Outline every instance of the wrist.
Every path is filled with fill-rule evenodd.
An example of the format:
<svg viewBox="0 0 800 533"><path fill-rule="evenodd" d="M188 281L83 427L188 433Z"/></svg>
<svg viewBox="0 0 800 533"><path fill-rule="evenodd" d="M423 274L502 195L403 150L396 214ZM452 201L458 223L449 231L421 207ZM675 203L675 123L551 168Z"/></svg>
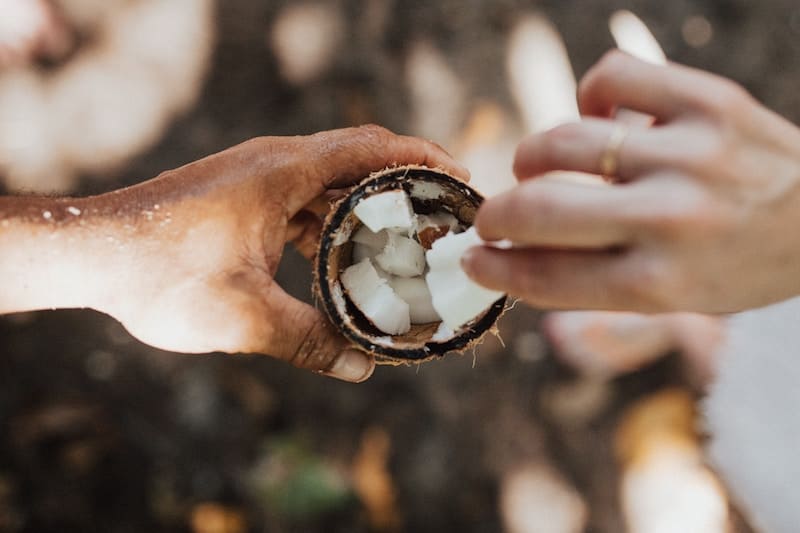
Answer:
<svg viewBox="0 0 800 533"><path fill-rule="evenodd" d="M0 292L0 313L62 308L92 308L107 313L119 286L129 282L136 263L131 261L134 252L129 242L123 239L124 226L120 226L102 206L102 197L82 198L5 197L0 199L0 279L4 279L4 290Z"/></svg>

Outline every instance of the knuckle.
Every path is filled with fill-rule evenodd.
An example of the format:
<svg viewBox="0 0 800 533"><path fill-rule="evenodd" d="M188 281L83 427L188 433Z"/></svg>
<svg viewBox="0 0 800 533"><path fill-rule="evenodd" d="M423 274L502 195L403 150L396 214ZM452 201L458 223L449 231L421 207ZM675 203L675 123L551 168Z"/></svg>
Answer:
<svg viewBox="0 0 800 533"><path fill-rule="evenodd" d="M618 74L624 68L628 58L626 54L616 49L612 49L604 53L594 66L590 68L581 81L579 85L579 92L584 92L603 80L612 78Z"/></svg>
<svg viewBox="0 0 800 533"><path fill-rule="evenodd" d="M552 304L558 294L558 285L553 281L563 277L563 273L558 266L558 261L544 255L527 264L525 268L521 268L515 273L514 280L517 294L531 304L545 307Z"/></svg>
<svg viewBox="0 0 800 533"><path fill-rule="evenodd" d="M715 239L726 231L731 226L732 220L729 212L717 204L709 200L701 200L687 213L684 223L687 229L684 233L686 239L691 239L696 241L703 240Z"/></svg>
<svg viewBox="0 0 800 533"><path fill-rule="evenodd" d="M630 56L618 49L614 48L605 52L601 57L597 64L596 69L600 72L612 74L616 73L625 66Z"/></svg>
<svg viewBox="0 0 800 533"><path fill-rule="evenodd" d="M522 272L516 277L515 284L517 284L519 295L530 303L535 304L544 302L546 296L543 292L547 285L543 281L547 276L547 269L540 267L535 269L531 269L527 272Z"/></svg>
<svg viewBox="0 0 800 533"><path fill-rule="evenodd" d="M356 128L357 132L362 135L366 139L372 141L386 141L395 136L391 131L377 124L366 124Z"/></svg>
<svg viewBox="0 0 800 533"><path fill-rule="evenodd" d="M306 330L302 338L288 362L294 366L300 368L312 370L326 370L331 366L337 354L331 347L330 343L324 342L327 337L326 327L324 323L315 322Z"/></svg>
<svg viewBox="0 0 800 533"><path fill-rule="evenodd" d="M687 208L682 206L669 206L669 208L663 208L656 212L651 213L645 221L646 226L649 231L656 236L666 240L674 240L682 237L689 227Z"/></svg>
<svg viewBox="0 0 800 533"><path fill-rule="evenodd" d="M268 137L264 136L257 136L244 141L241 144L242 147L253 148L258 148L267 143Z"/></svg>
<svg viewBox="0 0 800 533"><path fill-rule="evenodd" d="M538 147L538 136L530 136L521 141L515 152L512 172L519 178L524 178L529 177L533 161L537 159Z"/></svg>
<svg viewBox="0 0 800 533"><path fill-rule="evenodd" d="M654 312L672 310L675 306L675 288L677 280L675 273L669 266L667 262L654 258L642 258L633 262L632 266L626 271L620 284L622 292L643 311Z"/></svg>
<svg viewBox="0 0 800 533"><path fill-rule="evenodd" d="M546 137L550 143L550 147L554 149L562 149L567 146L570 146L582 137L583 127L578 123L565 123L552 128L547 132Z"/></svg>
<svg viewBox="0 0 800 533"><path fill-rule="evenodd" d="M717 116L728 116L733 113L740 113L743 106L747 105L752 98L746 89L739 84L731 80L724 78L720 78L715 81L713 91L703 93L702 99L699 103L700 108L710 114Z"/></svg>
<svg viewBox="0 0 800 533"><path fill-rule="evenodd" d="M550 169L563 159L563 155L580 139L582 131L580 125L572 123L557 126L547 131L540 136L538 144L539 157L545 168Z"/></svg>
<svg viewBox="0 0 800 533"><path fill-rule="evenodd" d="M658 212L651 216L648 222L649 229L657 237L664 241L676 241L701 240L720 233L730 224L729 214L710 198L700 193L693 198L689 197L680 202L675 202L667 208L663 208Z"/></svg>
<svg viewBox="0 0 800 533"><path fill-rule="evenodd" d="M375 124L366 124L360 126L340 129L321 131L306 137L295 137L291 138L311 147L312 153L327 155L338 151L345 147L349 150L359 150L370 151L384 147L390 143L395 136L390 130Z"/></svg>
<svg viewBox="0 0 800 533"><path fill-rule="evenodd" d="M699 139L692 146L687 148L683 160L683 165L695 175L706 175L710 169L717 173L721 168L726 168L731 157L730 149L728 144L721 134L717 132L712 132L703 139Z"/></svg>
<svg viewBox="0 0 800 533"><path fill-rule="evenodd" d="M555 220L560 214L560 205L556 198L548 194L540 188L531 186L523 190L521 194L516 194L511 197L507 217L511 220L525 220L528 225L534 224L537 221L541 222L551 220ZM535 183L532 185L539 185Z"/></svg>
<svg viewBox="0 0 800 533"><path fill-rule="evenodd" d="M274 154L288 146L289 141L278 137L259 136L244 141L232 149L237 151L241 156L247 160L256 164L261 164L266 161L269 161Z"/></svg>

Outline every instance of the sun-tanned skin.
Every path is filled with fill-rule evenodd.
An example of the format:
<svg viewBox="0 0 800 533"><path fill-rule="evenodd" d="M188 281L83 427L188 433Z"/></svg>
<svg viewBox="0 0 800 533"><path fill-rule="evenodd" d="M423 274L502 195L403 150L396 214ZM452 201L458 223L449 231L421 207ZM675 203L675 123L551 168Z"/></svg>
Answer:
<svg viewBox="0 0 800 533"><path fill-rule="evenodd" d="M226 352L266 353L295 365L350 381L362 381L371 375L375 363L369 356L349 348L318 310L287 295L272 279L286 243L293 242L306 257L313 255L326 203L319 198L330 189L345 187L387 165L416 163L443 169L467 180L467 172L434 143L392 134L383 128L368 126L320 133L304 137L260 137L128 188L88 198L0 197L0 277L5 285L0 293L0 313L56 308L91 308L114 316L139 340L162 349L186 353Z"/></svg>

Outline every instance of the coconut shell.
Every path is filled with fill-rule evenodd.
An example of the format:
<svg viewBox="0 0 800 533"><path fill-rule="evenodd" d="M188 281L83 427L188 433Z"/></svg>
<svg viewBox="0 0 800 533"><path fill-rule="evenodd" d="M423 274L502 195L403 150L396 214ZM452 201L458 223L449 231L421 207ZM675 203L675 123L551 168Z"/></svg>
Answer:
<svg viewBox="0 0 800 533"><path fill-rule="evenodd" d="M352 189L349 193L334 204L324 223L314 266L314 292L331 322L346 337L360 348L385 360L400 362L419 362L441 356L452 351L463 351L477 344L485 334L492 330L505 308L506 298L501 298L482 314L447 339L437 340L432 339L440 326L439 322L415 325L406 334L391 336L377 329L349 299L339 279L341 272L352 264L352 244L349 239L362 224L352 211L360 200L372 195L402 188L410 196L415 213L429 214L441 210L450 211L466 228L472 225L478 208L483 200L483 196L467 184L441 171L419 166L405 166L385 170L371 175Z"/></svg>

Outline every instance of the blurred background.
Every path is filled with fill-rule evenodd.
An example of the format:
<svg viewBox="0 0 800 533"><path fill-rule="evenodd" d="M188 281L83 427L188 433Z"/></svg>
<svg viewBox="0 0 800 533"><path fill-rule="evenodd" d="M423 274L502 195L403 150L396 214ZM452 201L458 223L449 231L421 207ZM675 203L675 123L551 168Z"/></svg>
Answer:
<svg viewBox="0 0 800 533"><path fill-rule="evenodd" d="M315 376L259 356L178 356L142 346L109 317L78 310L0 317L0 531L190 531L202 533L371 531L569 533L753 531L728 488L707 465L696 405L708 380L699 352L668 333L630 355L617 345L589 364L544 333L542 314L520 304L503 316L498 333L475 351L415 367L379 367L368 384L354 386ZM0 0L0 192L94 194L135 183L255 136L301 134L371 122L438 141L471 166L477 186L489 195L513 185L510 169L514 146L522 135L575 117L574 83L615 41L611 33L635 46L643 33L635 17L611 18L618 9L629 9L645 23L670 59L734 78L770 107L794 121L800 120L800 9L795 0L593 0L316 0ZM296 253L287 249L278 279L290 292L310 301L311 269Z"/></svg>

